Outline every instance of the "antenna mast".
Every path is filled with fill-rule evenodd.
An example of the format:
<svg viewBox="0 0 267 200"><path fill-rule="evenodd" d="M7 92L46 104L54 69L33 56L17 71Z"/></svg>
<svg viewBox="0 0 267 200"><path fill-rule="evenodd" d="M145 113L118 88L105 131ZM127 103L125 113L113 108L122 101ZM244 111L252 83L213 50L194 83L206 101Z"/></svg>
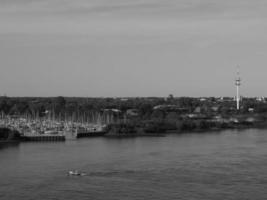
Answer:
<svg viewBox="0 0 267 200"><path fill-rule="evenodd" d="M240 98L239 89L241 84L241 80L240 75L239 66L237 66L237 76L235 81L236 89L236 107L238 111L240 108Z"/></svg>

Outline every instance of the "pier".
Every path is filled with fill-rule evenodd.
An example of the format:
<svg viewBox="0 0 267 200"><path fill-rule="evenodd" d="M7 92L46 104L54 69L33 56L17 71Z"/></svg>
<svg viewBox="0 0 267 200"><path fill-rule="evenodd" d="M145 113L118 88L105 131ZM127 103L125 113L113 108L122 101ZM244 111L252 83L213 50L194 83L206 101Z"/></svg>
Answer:
<svg viewBox="0 0 267 200"><path fill-rule="evenodd" d="M77 138L91 137L95 137L104 136L106 133L106 131L93 131L91 132L85 132L77 133Z"/></svg>
<svg viewBox="0 0 267 200"><path fill-rule="evenodd" d="M21 136L21 141L28 141L43 142L53 142L64 141L66 140L65 136L61 135L37 135L33 136Z"/></svg>

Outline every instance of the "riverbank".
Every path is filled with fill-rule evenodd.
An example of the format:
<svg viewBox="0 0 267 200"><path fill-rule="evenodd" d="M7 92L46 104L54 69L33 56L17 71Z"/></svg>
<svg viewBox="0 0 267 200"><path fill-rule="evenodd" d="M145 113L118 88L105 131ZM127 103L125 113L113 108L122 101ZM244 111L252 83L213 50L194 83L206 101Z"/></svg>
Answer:
<svg viewBox="0 0 267 200"><path fill-rule="evenodd" d="M259 129L267 129L267 121L236 121L222 122L207 120L186 120L181 120L174 123L167 122L161 121L135 122L130 121L114 124L110 124L108 130L107 134L104 136L111 137L126 137L149 136L163 136L170 133L175 134L181 134L193 132L197 133L208 132L220 131L227 130L235 130L252 129L250 128Z"/></svg>
<svg viewBox="0 0 267 200"><path fill-rule="evenodd" d="M2 133L0 130L2 141L12 141L14 136L16 136L15 140L26 141L62 141L86 137L138 137L145 136L147 137L164 136L169 133L176 134L180 134L194 132L198 133L216 131L220 131L234 129L246 129L250 128L265 129L267 128L267 121L262 116L256 115L231 115L233 116L222 117L212 116L204 118L200 118L184 116L180 116L178 119L170 118L143 120L136 118L122 120L116 123L112 123L105 125L101 125L78 122L68 122L43 119L33 120L28 120L23 118L7 119L2 120L11 128L2 128Z"/></svg>

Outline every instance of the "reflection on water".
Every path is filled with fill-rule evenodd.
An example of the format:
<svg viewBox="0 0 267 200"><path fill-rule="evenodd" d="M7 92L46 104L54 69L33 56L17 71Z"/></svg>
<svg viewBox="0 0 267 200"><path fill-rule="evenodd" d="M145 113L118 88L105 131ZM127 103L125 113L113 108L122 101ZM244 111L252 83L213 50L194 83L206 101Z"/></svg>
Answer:
<svg viewBox="0 0 267 200"><path fill-rule="evenodd" d="M0 141L0 152L2 149L11 148L18 148L19 144L19 142L3 142L1 143Z"/></svg>
<svg viewBox="0 0 267 200"><path fill-rule="evenodd" d="M243 131L226 131L219 133L172 135L165 137L147 137L118 139L102 138L92 138L80 140L73 140L60 143L23 143L19 145L0 149L0 199L106 199L205 199L266 199L267 195L266 189L267 181L267 135L265 130L247 130ZM68 176L68 171L76 169L85 172L87 176Z"/></svg>

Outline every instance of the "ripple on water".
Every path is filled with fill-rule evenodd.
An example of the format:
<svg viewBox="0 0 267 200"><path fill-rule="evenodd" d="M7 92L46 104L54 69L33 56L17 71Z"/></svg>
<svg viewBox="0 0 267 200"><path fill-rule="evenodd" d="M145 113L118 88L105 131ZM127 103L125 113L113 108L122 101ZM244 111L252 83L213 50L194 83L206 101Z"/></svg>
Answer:
<svg viewBox="0 0 267 200"><path fill-rule="evenodd" d="M207 200L222 199L231 199L238 200L248 199L259 200L266 199L267 169L267 134L262 130L248 130L237 133L229 131L218 134L207 134L172 135L161 138L137 138L114 140L110 140L103 138L87 139L57 144L53 143L28 143L0 150L0 178L0 199L28 200L33 199L47 200L58 199L70 200L75 199L103 199L108 200L127 199L131 200L146 199L203 199ZM88 175L80 177L67 176L67 172L74 169L84 171Z"/></svg>

